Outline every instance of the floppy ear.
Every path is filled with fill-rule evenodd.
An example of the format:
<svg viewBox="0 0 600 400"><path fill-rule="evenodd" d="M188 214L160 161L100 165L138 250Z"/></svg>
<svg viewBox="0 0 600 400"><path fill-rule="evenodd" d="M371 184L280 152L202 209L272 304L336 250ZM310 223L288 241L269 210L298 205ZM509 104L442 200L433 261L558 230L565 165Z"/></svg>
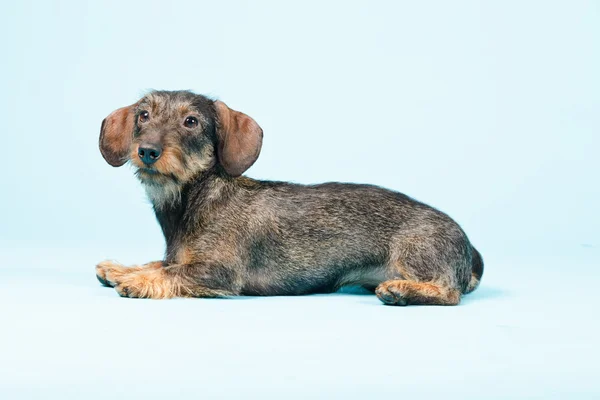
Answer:
<svg viewBox="0 0 600 400"><path fill-rule="evenodd" d="M118 109L105 118L102 123L99 141L100 150L102 155L107 162L114 167L122 166L127 161L132 140L135 118L135 108L138 103Z"/></svg>
<svg viewBox="0 0 600 400"><path fill-rule="evenodd" d="M255 162L259 155L261 149L262 143L263 132L259 125L251 118L245 114L231 109L224 103L220 101L215 101L215 108L217 112L218 124L217 123L218 152L218 158L220 163L228 174L235 177L239 176L244 172Z"/></svg>

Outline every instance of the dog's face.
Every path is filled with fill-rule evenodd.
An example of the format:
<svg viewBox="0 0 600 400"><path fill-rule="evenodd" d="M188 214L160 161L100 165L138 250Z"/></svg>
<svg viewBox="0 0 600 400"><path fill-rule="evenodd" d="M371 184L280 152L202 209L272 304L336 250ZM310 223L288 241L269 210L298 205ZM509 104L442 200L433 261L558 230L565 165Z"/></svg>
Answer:
<svg viewBox="0 0 600 400"><path fill-rule="evenodd" d="M135 121L129 159L137 169L137 174L142 181L151 181L159 179L174 179L180 181L187 181L189 177L209 168L216 163L215 145L216 137L216 120L213 102L202 96L193 95L186 92L173 92L161 93L155 92L144 97L138 104L134 113Z"/></svg>
<svg viewBox="0 0 600 400"><path fill-rule="evenodd" d="M136 174L144 184L155 186L181 185L200 173L218 164L231 176L239 176L253 164L259 155L262 142L262 130L253 119L242 113L228 108L224 103L185 91L153 91L131 106L120 108L109 115L102 123L100 138L100 150L106 161L111 165L117 167L129 161L136 169Z"/></svg>

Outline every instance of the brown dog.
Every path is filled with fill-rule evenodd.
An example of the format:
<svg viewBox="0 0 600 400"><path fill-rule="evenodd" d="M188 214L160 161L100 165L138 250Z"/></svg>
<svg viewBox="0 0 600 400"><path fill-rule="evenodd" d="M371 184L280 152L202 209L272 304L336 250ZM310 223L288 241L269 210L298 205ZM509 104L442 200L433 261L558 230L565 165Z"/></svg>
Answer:
<svg viewBox="0 0 600 400"><path fill-rule="evenodd" d="M116 167L131 162L150 199L166 240L166 259L139 266L127 267L108 261L100 263L95 270L101 284L114 287L121 296L146 298L209 297L244 295L292 295L332 292L346 285L360 285L375 292L384 303L394 305L421 304L456 305L463 294L477 288L483 272L482 258L459 226L444 213L408 197L376 186L334 183L307 186L280 182L259 181L240 176L257 160L262 144L262 130L251 117L227 107L224 103L185 91L154 91L133 105L116 110L103 121L100 136L100 150L107 162Z"/></svg>

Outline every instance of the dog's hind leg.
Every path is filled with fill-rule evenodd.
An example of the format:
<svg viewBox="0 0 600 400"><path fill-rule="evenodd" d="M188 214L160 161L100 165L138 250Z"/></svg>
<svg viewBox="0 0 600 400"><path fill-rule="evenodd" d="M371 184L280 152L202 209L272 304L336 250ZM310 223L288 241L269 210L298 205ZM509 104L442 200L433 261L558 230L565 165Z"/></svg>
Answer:
<svg viewBox="0 0 600 400"><path fill-rule="evenodd" d="M455 305L459 303L461 294L459 290L433 283L423 283L412 281L397 279L399 280L389 280L381 283L376 289L376 295L382 302L388 305Z"/></svg>
<svg viewBox="0 0 600 400"><path fill-rule="evenodd" d="M381 282L376 289L377 296L384 303L390 305L457 305L460 301L461 295L467 287L471 272L471 246L461 230L452 224L429 226L424 225L409 233L404 233L395 237L391 245L390 257L388 263L388 280Z"/></svg>

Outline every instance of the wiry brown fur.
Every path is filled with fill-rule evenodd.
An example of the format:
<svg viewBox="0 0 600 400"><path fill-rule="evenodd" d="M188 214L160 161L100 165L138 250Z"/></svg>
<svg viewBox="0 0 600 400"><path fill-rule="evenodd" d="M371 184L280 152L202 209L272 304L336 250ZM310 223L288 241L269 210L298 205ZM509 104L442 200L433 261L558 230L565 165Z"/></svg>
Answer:
<svg viewBox="0 0 600 400"><path fill-rule="evenodd" d="M153 298L189 297L214 297L240 295L293 295L335 291L346 285L360 285L375 292L384 303L394 305L423 304L456 305L462 295L476 289L483 272L483 261L460 227L444 213L399 193L369 185L330 183L306 186L280 182L260 181L238 176L256 160L260 151L263 130L250 117L228 108L225 104L188 92L152 92L137 103L111 114L103 124L100 141L102 153L111 165L119 166L120 154L127 154L148 194L166 239L167 248L164 261L129 268L110 262L99 263L95 272L103 284L114 287L121 296ZM138 146L150 142L163 149L160 158L148 166L138 155ZM194 128L185 127L183 121L192 114L200 123ZM139 119L141 111L149 111L149 120Z"/></svg>

